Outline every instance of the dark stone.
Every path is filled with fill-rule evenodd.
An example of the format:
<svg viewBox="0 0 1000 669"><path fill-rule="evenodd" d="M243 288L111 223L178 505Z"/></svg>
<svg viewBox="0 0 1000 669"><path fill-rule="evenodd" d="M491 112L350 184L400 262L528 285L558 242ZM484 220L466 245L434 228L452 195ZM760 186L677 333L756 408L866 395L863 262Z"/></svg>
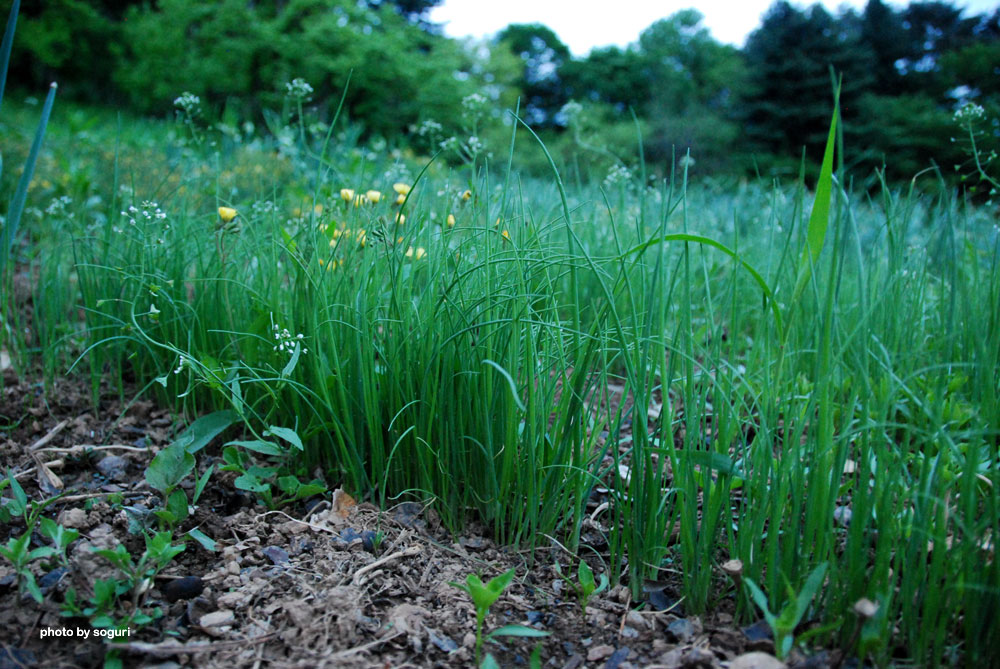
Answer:
<svg viewBox="0 0 1000 669"><path fill-rule="evenodd" d="M125 481L128 477L127 469L128 471L129 462L126 458L115 455L108 455L99 461L96 466L99 472L108 479L115 481Z"/></svg>
<svg viewBox="0 0 1000 669"><path fill-rule="evenodd" d="M683 618L670 622L667 628L667 634L672 640L680 642L686 642L694 636L694 630L690 620Z"/></svg>
<svg viewBox="0 0 1000 669"><path fill-rule="evenodd" d="M428 630L429 638L432 644L442 651L448 653L458 650L458 644L448 636L444 635L437 635L434 631Z"/></svg>
<svg viewBox="0 0 1000 669"><path fill-rule="evenodd" d="M278 565L282 565L289 562L289 554L283 549L276 546L268 546L262 550L262 554L272 561L273 564Z"/></svg>
<svg viewBox="0 0 1000 669"><path fill-rule="evenodd" d="M65 576L68 571L65 567L59 567L48 572L39 579L38 584L42 590L47 590L54 586Z"/></svg>
<svg viewBox="0 0 1000 669"><path fill-rule="evenodd" d="M621 663L625 661L631 651L628 647L621 647L616 650L607 660L604 666L607 669L617 669Z"/></svg>
<svg viewBox="0 0 1000 669"><path fill-rule="evenodd" d="M770 627L765 620L760 620L748 626L741 629L750 642L769 640L773 638L773 633Z"/></svg>
<svg viewBox="0 0 1000 669"><path fill-rule="evenodd" d="M204 589L204 584L201 578L196 576L188 576L181 578L172 580L160 589L166 601L172 603L177 601L193 599L201 594Z"/></svg>

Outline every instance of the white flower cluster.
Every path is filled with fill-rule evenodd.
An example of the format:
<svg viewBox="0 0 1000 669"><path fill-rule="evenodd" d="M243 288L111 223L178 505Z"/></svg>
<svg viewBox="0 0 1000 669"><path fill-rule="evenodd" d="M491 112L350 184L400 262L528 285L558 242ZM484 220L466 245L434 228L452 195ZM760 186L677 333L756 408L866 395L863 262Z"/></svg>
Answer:
<svg viewBox="0 0 1000 669"><path fill-rule="evenodd" d="M185 366L192 366L192 361L187 357L181 354L177 368L174 370L174 374L180 374Z"/></svg>
<svg viewBox="0 0 1000 669"><path fill-rule="evenodd" d="M73 218L73 212L69 210L73 202L69 196L64 195L60 197L53 199L44 212L50 217L65 218Z"/></svg>
<svg viewBox="0 0 1000 669"><path fill-rule="evenodd" d="M609 169L608 173L603 182L603 183L606 188L614 186L621 183L628 183L632 178L632 172L626 167L624 165L616 164Z"/></svg>
<svg viewBox="0 0 1000 669"><path fill-rule="evenodd" d="M443 127L440 123L429 119L422 122L415 130L416 134L421 137L428 137L432 138L437 136L443 131Z"/></svg>
<svg viewBox="0 0 1000 669"><path fill-rule="evenodd" d="M986 113L984 108L980 105L970 102L968 102L956 111L954 115L954 119L957 123L962 124L980 120L985 118Z"/></svg>
<svg viewBox="0 0 1000 669"><path fill-rule="evenodd" d="M296 78L286 84L286 94L291 98L304 102L309 101L314 90L310 84L301 78Z"/></svg>
<svg viewBox="0 0 1000 669"><path fill-rule="evenodd" d="M130 225L136 226L139 219L144 222L163 221L167 220L167 214L160 209L158 203L154 201L143 201L140 209L131 204L126 210L120 212L122 216L127 218ZM169 223L164 227L169 230Z"/></svg>
<svg viewBox="0 0 1000 669"><path fill-rule="evenodd" d="M252 218L259 218L271 214L277 210L277 208L273 202L269 200L267 200L252 202L251 209Z"/></svg>
<svg viewBox="0 0 1000 669"><path fill-rule="evenodd" d="M185 92L174 100L174 105L185 114L189 118L197 116L200 110L200 97L189 92Z"/></svg>
<svg viewBox="0 0 1000 669"><path fill-rule="evenodd" d="M466 145L467 149L471 154L475 155L483 151L485 147L484 143L476 136L470 136L468 140Z"/></svg>
<svg viewBox="0 0 1000 669"><path fill-rule="evenodd" d="M276 324L272 324L272 331L276 343L273 347L273 351L278 351L292 355L297 342L303 342L305 336L300 333L293 336L287 328L282 328ZM303 346L301 353L304 354L308 353L308 349Z"/></svg>

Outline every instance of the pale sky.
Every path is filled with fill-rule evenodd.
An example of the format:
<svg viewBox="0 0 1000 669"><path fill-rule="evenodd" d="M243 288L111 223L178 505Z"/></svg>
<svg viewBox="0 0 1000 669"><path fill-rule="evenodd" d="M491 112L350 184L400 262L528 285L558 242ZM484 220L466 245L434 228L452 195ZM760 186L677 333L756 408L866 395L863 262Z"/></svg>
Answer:
<svg viewBox="0 0 1000 669"><path fill-rule="evenodd" d="M697 8L705 17L704 23L716 40L742 47L748 34L759 26L761 18L774 0L466 0L445 0L443 4L433 9L429 15L432 22L445 24L445 34L452 37L483 36L495 33L512 23L541 23L552 29L576 56L585 56L594 46L624 45L637 41L640 32L657 20L689 7ZM952 3L966 10L966 16L991 12L998 6L997 0L966 0ZM822 4L832 13L845 4L863 10L866 0L823 0ZM905 2L889 2L897 7L906 6ZM801 7L813 3L792 2Z"/></svg>

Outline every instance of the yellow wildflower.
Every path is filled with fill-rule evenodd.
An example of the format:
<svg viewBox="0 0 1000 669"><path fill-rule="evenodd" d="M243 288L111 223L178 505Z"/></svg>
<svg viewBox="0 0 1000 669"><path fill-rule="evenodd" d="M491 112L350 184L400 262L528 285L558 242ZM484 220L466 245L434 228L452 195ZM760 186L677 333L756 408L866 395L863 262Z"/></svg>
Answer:
<svg viewBox="0 0 1000 669"><path fill-rule="evenodd" d="M366 196L362 194L357 194L353 200L353 204L355 207L359 207L368 202Z"/></svg>
<svg viewBox="0 0 1000 669"><path fill-rule="evenodd" d="M471 191L467 189L461 194L461 198L463 202L465 202L471 199L472 195Z"/></svg>
<svg viewBox="0 0 1000 669"><path fill-rule="evenodd" d="M411 246L406 250L405 255L408 258L412 258L416 260L422 260L426 255L426 250L422 247L418 247L415 249Z"/></svg>
<svg viewBox="0 0 1000 669"><path fill-rule="evenodd" d="M365 247L367 242L366 231L363 229L358 229L356 234L356 238L358 242L361 247Z"/></svg>
<svg viewBox="0 0 1000 669"><path fill-rule="evenodd" d="M365 196L370 203L375 203L379 202L382 196L381 192L374 190L368 190L365 194Z"/></svg>
<svg viewBox="0 0 1000 669"><path fill-rule="evenodd" d="M506 241L510 241L510 235L508 231L509 230L504 229L501 233L501 235Z"/></svg>
<svg viewBox="0 0 1000 669"><path fill-rule="evenodd" d="M406 217L402 213L398 212L397 212L395 216L395 221L398 225L402 225L405 223Z"/></svg>
<svg viewBox="0 0 1000 669"><path fill-rule="evenodd" d="M352 189L344 188L340 190L340 197L345 201L349 202L355 198L355 191Z"/></svg>
<svg viewBox="0 0 1000 669"><path fill-rule="evenodd" d="M455 216L452 214L448 214L446 222L448 227L450 228L455 226L456 222Z"/></svg>
<svg viewBox="0 0 1000 669"><path fill-rule="evenodd" d="M219 207L218 212L219 218L225 223L229 223L236 217L238 213L236 209L228 207Z"/></svg>
<svg viewBox="0 0 1000 669"><path fill-rule="evenodd" d="M393 186L393 190L397 193L405 197L410 192L412 187L410 185L403 183L395 183Z"/></svg>
<svg viewBox="0 0 1000 669"><path fill-rule="evenodd" d="M399 194L396 198L395 203L397 205L402 205L406 200L407 196L403 194Z"/></svg>

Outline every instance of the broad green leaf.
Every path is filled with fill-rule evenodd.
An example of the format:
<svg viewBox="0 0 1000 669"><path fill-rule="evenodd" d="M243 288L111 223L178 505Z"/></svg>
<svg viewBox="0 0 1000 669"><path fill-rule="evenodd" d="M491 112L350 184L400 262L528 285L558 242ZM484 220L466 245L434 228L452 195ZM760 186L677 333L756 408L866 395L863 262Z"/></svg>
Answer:
<svg viewBox="0 0 1000 669"><path fill-rule="evenodd" d="M594 578L593 571L585 561L581 559L578 568L578 578L586 596L589 596L596 588L596 584Z"/></svg>
<svg viewBox="0 0 1000 669"><path fill-rule="evenodd" d="M264 436L273 435L288 442L298 450L303 451L304 447L299 437L295 431L291 429L277 426L269 426L267 430L264 432Z"/></svg>
<svg viewBox="0 0 1000 669"><path fill-rule="evenodd" d="M158 453L149 464L145 473L145 477L150 486L166 495L170 493L182 480L192 472L195 466L195 457L187 451L182 443L176 442Z"/></svg>
<svg viewBox="0 0 1000 669"><path fill-rule="evenodd" d="M549 636L551 632L544 631L521 625L512 624L501 627L491 632L487 637L490 638L501 636L520 637L532 637L536 638Z"/></svg>
<svg viewBox="0 0 1000 669"><path fill-rule="evenodd" d="M283 456L286 451L274 443L260 440L252 440L250 441L236 441L228 442L225 446L237 446L252 451L268 455Z"/></svg>
<svg viewBox="0 0 1000 669"><path fill-rule="evenodd" d="M282 370L280 374L281 378L288 378L294 370L299 360L301 353L301 345L297 341L289 361Z"/></svg>
<svg viewBox="0 0 1000 669"><path fill-rule="evenodd" d="M173 443L184 445L188 453L196 453L207 445L215 437L235 422L238 418L237 414L230 410L224 410L205 415L192 422L177 438Z"/></svg>
<svg viewBox="0 0 1000 669"><path fill-rule="evenodd" d="M262 493L269 490L269 486L265 483L261 482L257 477L249 473L245 473L233 481L236 488L250 492Z"/></svg>
<svg viewBox="0 0 1000 669"><path fill-rule="evenodd" d="M187 535L194 539L207 550L213 552L217 551L217 543L212 539L196 528L195 528L188 531Z"/></svg>
<svg viewBox="0 0 1000 669"><path fill-rule="evenodd" d="M184 490L177 488L170 495L167 501L166 508L176 519L176 522L180 522L186 519L189 514L188 499Z"/></svg>

